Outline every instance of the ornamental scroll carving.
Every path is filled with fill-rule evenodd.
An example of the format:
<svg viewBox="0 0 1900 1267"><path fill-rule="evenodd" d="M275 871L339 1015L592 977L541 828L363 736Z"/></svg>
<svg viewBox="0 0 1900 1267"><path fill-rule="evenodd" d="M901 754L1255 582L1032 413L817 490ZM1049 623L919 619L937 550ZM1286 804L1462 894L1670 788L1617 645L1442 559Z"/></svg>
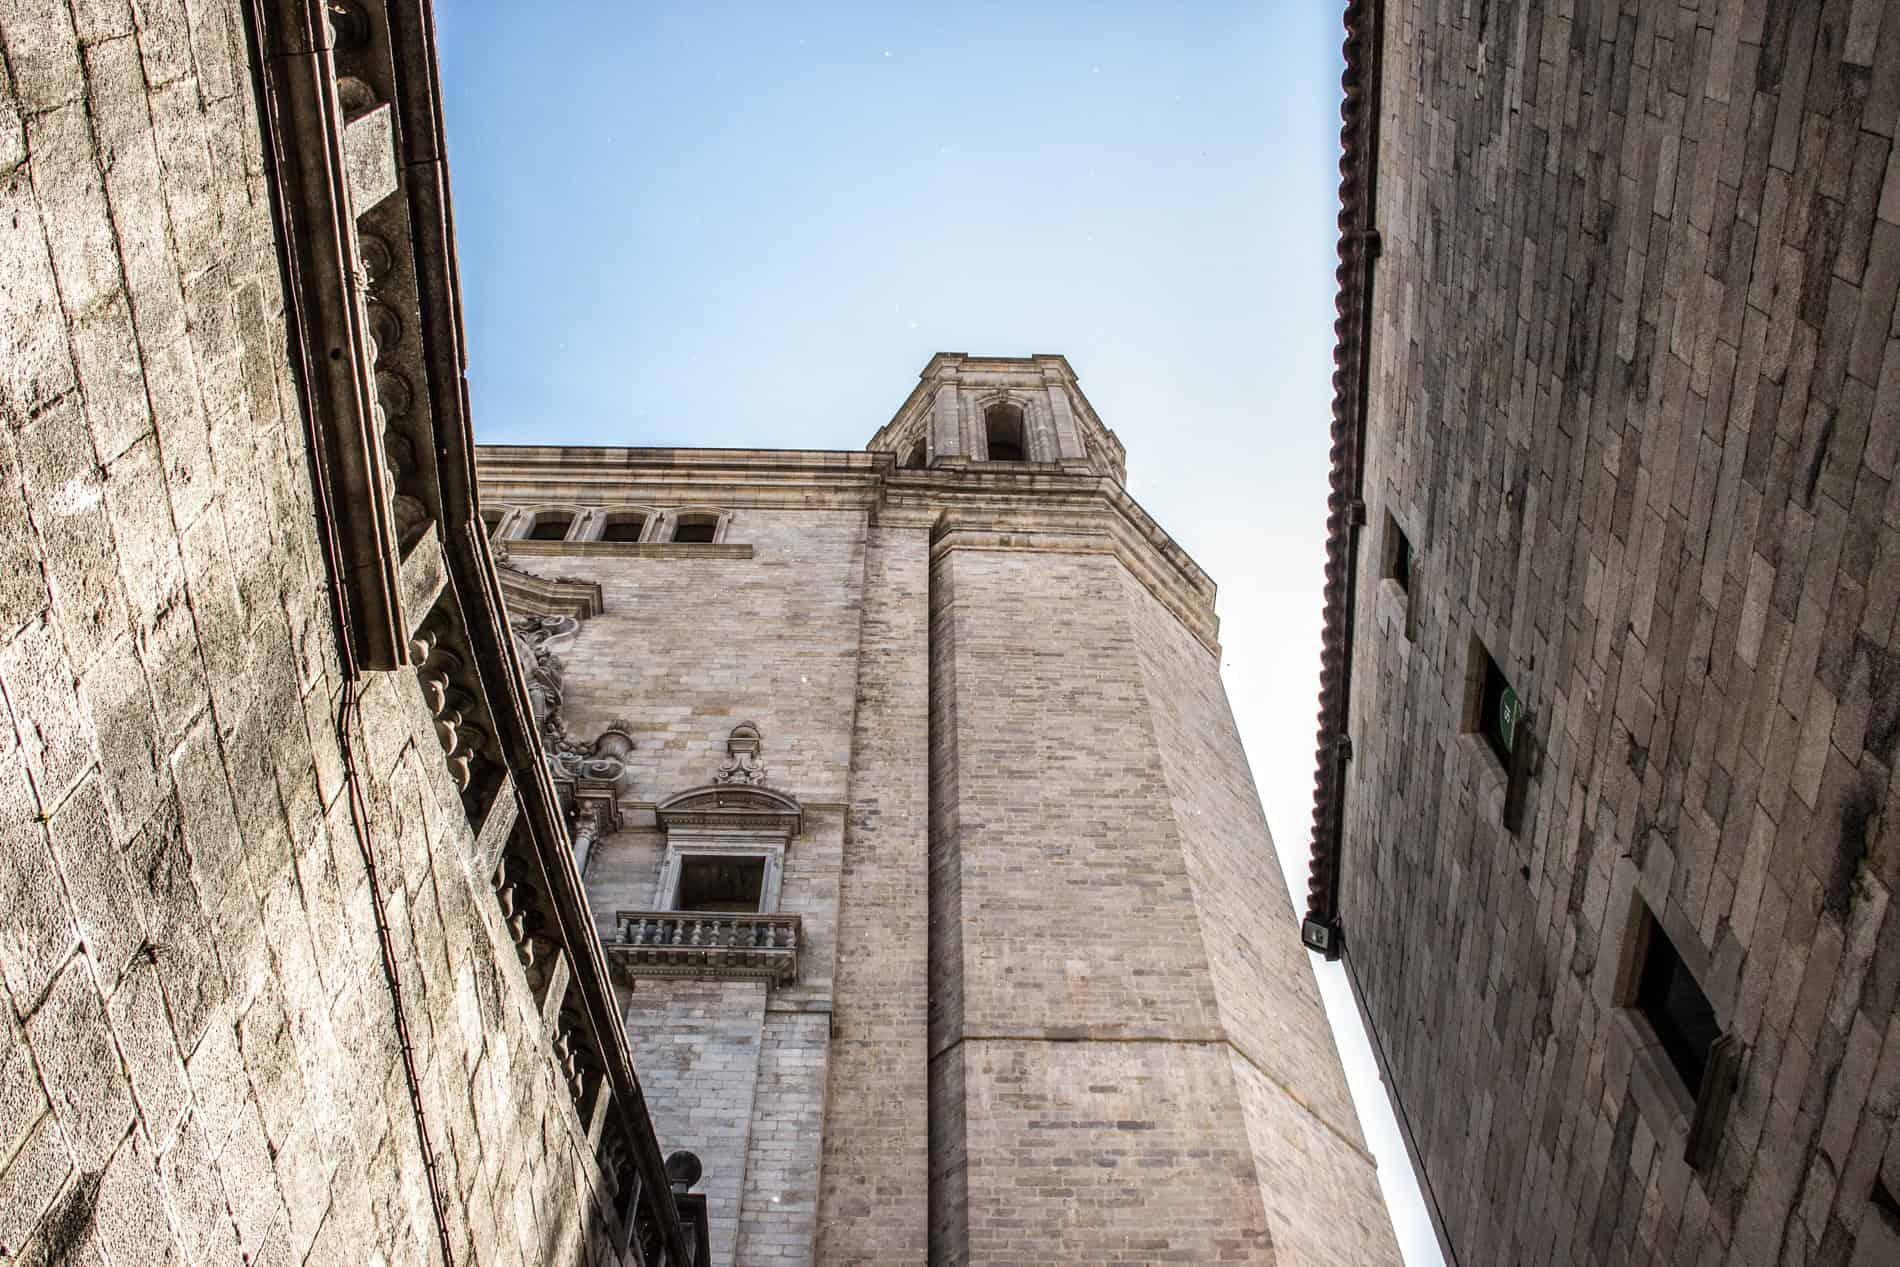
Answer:
<svg viewBox="0 0 1900 1267"><path fill-rule="evenodd" d="M567 614L521 618L510 623L526 675L531 709L555 778L612 783L622 778L634 745L632 722L622 719L612 720L592 742L578 740L570 731L563 715L565 663L560 655L572 646L580 628L580 620Z"/></svg>
<svg viewBox="0 0 1900 1267"><path fill-rule="evenodd" d="M765 786L767 774L762 755L762 738L757 724L750 722L744 722L734 728L727 741L728 757L713 777L713 784L739 784L755 786Z"/></svg>

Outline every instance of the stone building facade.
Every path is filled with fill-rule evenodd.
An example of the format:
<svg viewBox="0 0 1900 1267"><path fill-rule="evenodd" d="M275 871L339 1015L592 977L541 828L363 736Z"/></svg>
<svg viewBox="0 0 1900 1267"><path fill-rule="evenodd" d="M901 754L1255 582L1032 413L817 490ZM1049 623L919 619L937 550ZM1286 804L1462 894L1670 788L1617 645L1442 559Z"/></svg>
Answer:
<svg viewBox="0 0 1900 1267"><path fill-rule="evenodd" d="M1900 276L1900 10L1890 3L1386 3L1350 5L1334 476L1319 784L1307 942L1347 964L1450 1258L1461 1263L1869 1264L1900 1262L1900 910L1900 841L1892 800L1900 704L1895 622L1900 595L1900 342L1893 327Z"/></svg>
<svg viewBox="0 0 1900 1267"><path fill-rule="evenodd" d="M590 900L624 1004L627 1035L659 1133L702 1158L715 1264L1397 1263L1398 1253L1303 950L1266 915L1288 903L1219 675L1212 583L1123 490L1125 456L1060 357L984 358L943 354L864 452L485 447L478 455L482 497L516 621L533 645L545 743L567 772Z"/></svg>
<svg viewBox="0 0 1900 1267"><path fill-rule="evenodd" d="M427 6L371 0L119 4L0 0L0 1263L513 1264L1204 1262L1391 1264L1397 1255L1303 953L1266 913L1287 902L1218 675L1212 584L1123 491L1124 456L1060 359L940 358L866 453L494 450L477 457L469 425L436 70Z"/></svg>
<svg viewBox="0 0 1900 1267"><path fill-rule="evenodd" d="M473 497L427 11L409 5L5 2L0 9L0 846L0 1261L9 1264L684 1264L695 1259L703 1199L674 1191L633 1068L526 696Z"/></svg>

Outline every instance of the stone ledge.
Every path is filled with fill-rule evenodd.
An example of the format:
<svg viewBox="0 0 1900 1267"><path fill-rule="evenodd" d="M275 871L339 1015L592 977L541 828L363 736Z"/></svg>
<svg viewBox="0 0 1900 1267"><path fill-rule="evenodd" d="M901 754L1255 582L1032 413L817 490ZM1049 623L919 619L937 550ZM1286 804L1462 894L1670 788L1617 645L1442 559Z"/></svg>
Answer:
<svg viewBox="0 0 1900 1267"><path fill-rule="evenodd" d="M625 977L676 977L718 979L761 979L778 986L789 986L797 980L803 921L798 914L775 913L754 915L689 911L621 911L616 913L617 937L606 946L612 963Z"/></svg>
<svg viewBox="0 0 1900 1267"><path fill-rule="evenodd" d="M513 539L498 544L504 547L510 556L538 557L561 556L605 556L679 560L692 559L749 559L755 556L752 544L652 542L572 541L539 541L524 539Z"/></svg>

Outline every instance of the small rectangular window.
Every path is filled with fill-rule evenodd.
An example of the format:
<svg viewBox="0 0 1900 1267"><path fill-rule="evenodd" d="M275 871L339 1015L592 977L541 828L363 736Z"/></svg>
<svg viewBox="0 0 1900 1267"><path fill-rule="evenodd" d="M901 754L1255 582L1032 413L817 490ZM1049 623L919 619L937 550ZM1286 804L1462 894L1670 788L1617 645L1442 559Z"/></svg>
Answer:
<svg viewBox="0 0 1900 1267"><path fill-rule="evenodd" d="M1646 907L1643 958L1636 990L1635 1005L1655 1033L1664 1053L1683 1081L1692 1099L1699 1098L1712 1047L1721 1033L1711 1003L1653 914Z"/></svg>
<svg viewBox="0 0 1900 1267"><path fill-rule="evenodd" d="M717 520L707 517L696 517L690 519L682 518L676 525L672 540L677 543L688 543L709 544L714 542L717 525Z"/></svg>
<svg viewBox="0 0 1900 1267"><path fill-rule="evenodd" d="M572 516L557 514L544 514L536 517L528 539L539 541L561 541L566 539L572 523Z"/></svg>
<svg viewBox="0 0 1900 1267"><path fill-rule="evenodd" d="M687 858L681 863L675 906L676 910L735 913L758 913L766 868L765 858Z"/></svg>
<svg viewBox="0 0 1900 1267"><path fill-rule="evenodd" d="M1477 725L1478 730L1500 762L1507 770L1511 768L1521 710L1521 702L1496 662L1480 644L1479 651L1483 658Z"/></svg>
<svg viewBox="0 0 1900 1267"><path fill-rule="evenodd" d="M644 516L616 516L608 521L604 528L601 539L604 541L637 543L641 540L645 525Z"/></svg>
<svg viewBox="0 0 1900 1267"><path fill-rule="evenodd" d="M1395 582L1401 591L1409 594L1412 576L1413 550L1408 538L1394 516L1387 514L1387 562L1386 575Z"/></svg>

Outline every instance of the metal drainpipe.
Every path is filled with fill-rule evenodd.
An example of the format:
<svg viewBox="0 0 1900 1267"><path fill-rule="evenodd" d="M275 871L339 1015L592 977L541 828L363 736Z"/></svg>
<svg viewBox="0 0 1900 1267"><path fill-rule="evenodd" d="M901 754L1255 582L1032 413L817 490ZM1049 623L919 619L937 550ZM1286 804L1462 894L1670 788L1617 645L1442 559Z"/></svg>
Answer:
<svg viewBox="0 0 1900 1267"><path fill-rule="evenodd" d="M359 680L346 652L346 673L337 720L337 737L341 748L353 830L365 867L384 971L393 1010L394 1022L441 1250L443 1267L452 1267L455 1261L436 1157L427 1121L403 997L397 958L387 919L382 887L367 825L367 807L356 757L355 735L361 731L361 710L357 687Z"/></svg>

